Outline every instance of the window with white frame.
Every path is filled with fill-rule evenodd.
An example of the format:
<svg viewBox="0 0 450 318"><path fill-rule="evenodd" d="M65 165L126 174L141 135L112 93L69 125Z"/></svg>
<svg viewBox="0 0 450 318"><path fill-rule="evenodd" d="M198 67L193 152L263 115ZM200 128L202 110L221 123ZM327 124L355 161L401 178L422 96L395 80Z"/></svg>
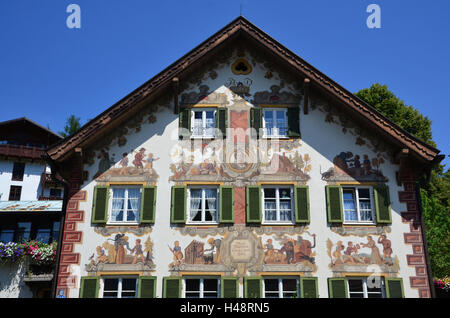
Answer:
<svg viewBox="0 0 450 318"><path fill-rule="evenodd" d="M101 282L101 294L103 298L136 298L137 294L137 277L102 277Z"/></svg>
<svg viewBox="0 0 450 318"><path fill-rule="evenodd" d="M269 108L263 110L263 125L264 137L288 137L288 130L287 109L285 108L277 108L273 109Z"/></svg>
<svg viewBox="0 0 450 318"><path fill-rule="evenodd" d="M141 197L142 187L138 186L114 186L109 190L111 191L110 198L110 204L109 223L139 223L139 214L141 203Z"/></svg>
<svg viewBox="0 0 450 318"><path fill-rule="evenodd" d="M212 108L207 109L193 108L191 115L191 130L193 138L197 137L206 138L214 138L216 131L216 109Z"/></svg>
<svg viewBox="0 0 450 318"><path fill-rule="evenodd" d="M300 294L299 291L299 280L296 278L281 278L272 277L268 278L264 278L263 281L264 298L298 298Z"/></svg>
<svg viewBox="0 0 450 318"><path fill-rule="evenodd" d="M199 278L193 277L191 278L184 278L184 298L220 298L220 279L215 277L207 278Z"/></svg>
<svg viewBox="0 0 450 318"><path fill-rule="evenodd" d="M219 191L218 187L192 187L188 189L188 212L187 223L195 223L199 224L204 223L218 223L218 196Z"/></svg>
<svg viewBox="0 0 450 318"><path fill-rule="evenodd" d="M344 218L344 223L364 223L373 224L375 221L374 215L373 198L373 192L371 187L344 187L342 190L343 196Z"/></svg>
<svg viewBox="0 0 450 318"><path fill-rule="evenodd" d="M349 298L385 298L385 292L384 281L383 277L365 277L363 278L348 278L347 281L349 294Z"/></svg>
<svg viewBox="0 0 450 318"><path fill-rule="evenodd" d="M293 189L292 187L282 186L268 186L262 188L263 212L263 223L284 223L291 224L294 222Z"/></svg>

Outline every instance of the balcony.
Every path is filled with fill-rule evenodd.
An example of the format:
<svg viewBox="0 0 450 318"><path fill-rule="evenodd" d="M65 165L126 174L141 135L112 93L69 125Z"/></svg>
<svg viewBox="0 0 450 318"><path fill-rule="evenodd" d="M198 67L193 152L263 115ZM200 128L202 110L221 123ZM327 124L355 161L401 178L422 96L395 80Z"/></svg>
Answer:
<svg viewBox="0 0 450 318"><path fill-rule="evenodd" d="M0 155L10 157L15 157L35 159L41 159L42 155L46 154L45 153L45 150L41 148L36 147L32 147L20 145L2 144L0 144Z"/></svg>

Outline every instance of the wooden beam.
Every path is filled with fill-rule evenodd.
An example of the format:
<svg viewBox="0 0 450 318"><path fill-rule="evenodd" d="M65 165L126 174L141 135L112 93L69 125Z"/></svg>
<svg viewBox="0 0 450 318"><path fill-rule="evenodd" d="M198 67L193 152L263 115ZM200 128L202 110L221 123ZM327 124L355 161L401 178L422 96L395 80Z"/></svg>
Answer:
<svg viewBox="0 0 450 318"><path fill-rule="evenodd" d="M172 80L172 84L174 99L174 114L178 114L179 112L179 97L178 99L179 91L179 79L178 77L174 77Z"/></svg>
<svg viewBox="0 0 450 318"><path fill-rule="evenodd" d="M309 98L309 88L310 80L307 78L305 78L303 83L303 87L304 103L304 114L307 115L309 110L308 108Z"/></svg>

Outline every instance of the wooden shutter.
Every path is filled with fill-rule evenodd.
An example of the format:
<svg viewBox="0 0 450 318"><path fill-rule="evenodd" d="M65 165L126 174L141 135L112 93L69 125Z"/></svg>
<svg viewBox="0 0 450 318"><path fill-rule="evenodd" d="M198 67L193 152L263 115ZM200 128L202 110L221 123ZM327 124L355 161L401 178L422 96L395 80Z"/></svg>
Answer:
<svg viewBox="0 0 450 318"><path fill-rule="evenodd" d="M246 277L244 281L245 297L246 298L261 298L262 296L262 278L260 277Z"/></svg>
<svg viewBox="0 0 450 318"><path fill-rule="evenodd" d="M329 298L348 298L347 285L345 278L328 278L328 280Z"/></svg>
<svg viewBox="0 0 450 318"><path fill-rule="evenodd" d="M342 188L339 186L326 186L326 201L327 207L328 223L343 223L343 216L342 193Z"/></svg>
<svg viewBox="0 0 450 318"><path fill-rule="evenodd" d="M296 222L299 223L309 223L310 221L309 194L309 187L307 186L296 186L294 189L294 194L295 214Z"/></svg>
<svg viewBox="0 0 450 318"><path fill-rule="evenodd" d="M385 278L386 296L388 298L404 298L404 296L403 283L402 278Z"/></svg>
<svg viewBox="0 0 450 318"><path fill-rule="evenodd" d="M94 191L93 206L92 210L91 223L96 224L104 224L107 222L109 193L109 186L95 186Z"/></svg>
<svg viewBox="0 0 450 318"><path fill-rule="evenodd" d="M220 217L220 222L223 223L234 223L234 188L231 186L221 186L219 190L220 196L219 195L220 213L219 211Z"/></svg>
<svg viewBox="0 0 450 318"><path fill-rule="evenodd" d="M239 298L239 278L233 277L222 277L221 286L221 294L222 298Z"/></svg>
<svg viewBox="0 0 450 318"><path fill-rule="evenodd" d="M163 298L180 298L181 296L181 277L164 277L163 280Z"/></svg>
<svg viewBox="0 0 450 318"><path fill-rule="evenodd" d="M301 298L318 298L318 281L317 277L300 277L300 288Z"/></svg>
<svg viewBox="0 0 450 318"><path fill-rule="evenodd" d="M248 223L261 223L262 219L261 206L261 186L246 186L246 215Z"/></svg>
<svg viewBox="0 0 450 318"><path fill-rule="evenodd" d="M142 224L147 224L156 222L155 221L156 205L156 201L157 187L155 186L144 186L142 191L141 202L141 207L140 220Z"/></svg>
<svg viewBox="0 0 450 318"><path fill-rule="evenodd" d="M186 200L187 188L184 186L173 186L172 188L171 201L171 222L174 223L185 223L186 219Z"/></svg>
<svg viewBox="0 0 450 318"><path fill-rule="evenodd" d="M97 276L83 276L85 277L81 277L80 298L98 298L99 282L99 277Z"/></svg>
<svg viewBox="0 0 450 318"><path fill-rule="evenodd" d="M191 110L188 108L184 108L186 109L181 110L179 114L179 136L181 139L190 137L191 125ZM187 135L186 132L190 132ZM184 129L184 135L183 133L182 129L183 131Z"/></svg>
<svg viewBox="0 0 450 318"><path fill-rule="evenodd" d="M288 130L288 136L291 137L299 137L301 136L300 132L299 121L299 112L300 108L298 107L291 107L287 110Z"/></svg>
<svg viewBox="0 0 450 318"><path fill-rule="evenodd" d="M138 293L138 298L156 298L156 277L154 276L142 276L139 278Z"/></svg>
<svg viewBox="0 0 450 318"><path fill-rule="evenodd" d="M262 109L260 108L255 107L250 109L250 127L255 129L256 131L256 137L259 138L260 128L262 128Z"/></svg>
<svg viewBox="0 0 450 318"><path fill-rule="evenodd" d="M227 124L228 112L227 108L218 108L217 111L217 117L216 115L217 121L217 127L222 133L224 140L226 137L226 129L228 125Z"/></svg>
<svg viewBox="0 0 450 318"><path fill-rule="evenodd" d="M392 223L391 216L391 207L390 202L389 187L385 185L378 185L374 186L374 190L375 206L376 211L377 223Z"/></svg>

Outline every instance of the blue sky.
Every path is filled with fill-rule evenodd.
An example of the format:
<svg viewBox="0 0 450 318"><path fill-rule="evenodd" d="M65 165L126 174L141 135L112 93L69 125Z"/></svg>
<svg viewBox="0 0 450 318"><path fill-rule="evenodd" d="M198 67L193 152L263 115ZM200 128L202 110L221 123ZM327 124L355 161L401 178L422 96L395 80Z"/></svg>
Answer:
<svg viewBox="0 0 450 318"><path fill-rule="evenodd" d="M122 1L114 0L1 0L0 8L0 121L25 116L56 131L63 130L66 118L72 113L81 118L82 124L93 118L169 65L238 16L243 3L243 16L320 70L349 90L355 92L376 82L384 84L408 105L412 105L433 121L433 137L442 153L450 154L449 127L450 111L448 95L450 88L448 77L450 70L450 0L423 1L405 0L318 0L274 1L252 0L167 0L163 1L135 0ZM73 2L81 7L81 29L69 29L66 25L66 7ZM371 2L381 6L381 29L368 29L366 8ZM443 162L450 166L450 157Z"/></svg>

